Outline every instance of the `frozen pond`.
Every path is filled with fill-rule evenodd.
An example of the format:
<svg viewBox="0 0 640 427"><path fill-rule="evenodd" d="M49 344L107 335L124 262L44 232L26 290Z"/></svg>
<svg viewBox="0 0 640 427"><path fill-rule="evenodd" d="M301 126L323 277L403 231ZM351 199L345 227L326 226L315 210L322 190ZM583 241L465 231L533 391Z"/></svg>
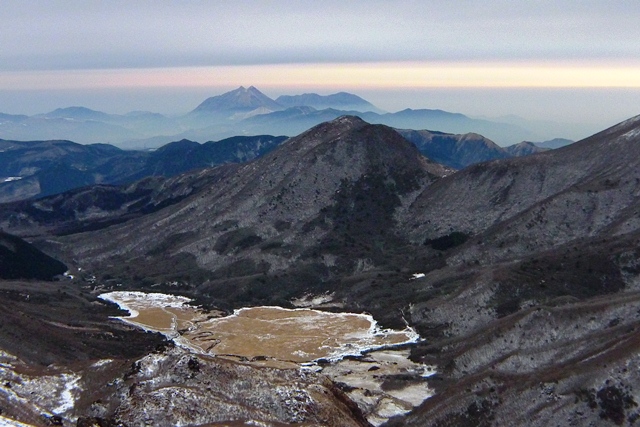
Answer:
<svg viewBox="0 0 640 427"><path fill-rule="evenodd" d="M112 292L99 296L105 300L113 302L131 313L129 317L121 317L124 321L152 331L158 331L201 353L240 356L248 358L265 358L302 363L320 359L337 360L349 355L357 356L365 351L418 341L419 337L413 329L397 330L381 329L370 315L349 313L332 313L309 309L286 309L279 307L255 307L236 310L232 315L224 317L214 317L209 313L203 313L189 304L189 298L160 294L148 294L140 292Z"/></svg>
<svg viewBox="0 0 640 427"><path fill-rule="evenodd" d="M362 409L371 424L378 426L393 416L406 413L434 394L425 379L435 373L435 368L412 362L409 358L409 349L396 349L397 345L419 341L419 335L409 327L403 330L382 329L370 315L350 313L330 313L308 308L290 309L265 306L239 309L227 317L220 312L204 312L189 304L189 298L157 293L129 292L112 292L100 295L102 299L113 302L131 314L126 317L118 317L123 321L147 330L161 332L179 345L190 348L194 352L232 358L249 363L284 368L302 368L321 371L334 381L345 386L345 392ZM330 360L329 364L315 364L319 359ZM325 296L318 300L326 303ZM360 356L355 359L344 356Z"/></svg>

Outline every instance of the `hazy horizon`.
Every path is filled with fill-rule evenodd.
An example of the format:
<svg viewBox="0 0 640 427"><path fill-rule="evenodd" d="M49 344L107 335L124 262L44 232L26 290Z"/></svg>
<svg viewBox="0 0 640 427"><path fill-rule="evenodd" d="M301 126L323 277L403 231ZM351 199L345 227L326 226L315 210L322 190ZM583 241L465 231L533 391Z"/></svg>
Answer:
<svg viewBox="0 0 640 427"><path fill-rule="evenodd" d="M171 115L185 114L207 98L241 86L253 85L273 98L283 94L351 92L390 112L408 108L440 109L476 117L495 118L512 114L527 119L579 124L586 135L640 113L640 31L635 18L640 15L640 3L622 0L614 3L598 0L575 3L547 0L526 3L501 0L454 2L435 0L428 2L409 1L327 2L278 0L223 2L180 1L130 2L8 0L3 4L4 28L0 36L0 113L34 115L69 106L82 106L111 113L145 110Z"/></svg>

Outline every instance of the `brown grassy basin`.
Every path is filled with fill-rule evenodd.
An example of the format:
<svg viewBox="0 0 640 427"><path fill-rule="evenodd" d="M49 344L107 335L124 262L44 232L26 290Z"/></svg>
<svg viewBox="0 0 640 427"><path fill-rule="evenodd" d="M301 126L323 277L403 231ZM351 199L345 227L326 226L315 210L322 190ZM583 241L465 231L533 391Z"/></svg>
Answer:
<svg viewBox="0 0 640 427"><path fill-rule="evenodd" d="M286 309L279 307L255 307L236 310L231 316L215 317L188 304L188 298L169 295L138 292L112 292L101 295L102 299L114 302L132 314L120 319L148 330L157 331L175 339L179 343L200 352L219 355L231 355L249 358L265 358L302 363L322 359L336 360L348 355L360 355L364 351L417 341L418 335L410 328L401 331L381 329L370 315L351 313L332 313L309 309Z"/></svg>

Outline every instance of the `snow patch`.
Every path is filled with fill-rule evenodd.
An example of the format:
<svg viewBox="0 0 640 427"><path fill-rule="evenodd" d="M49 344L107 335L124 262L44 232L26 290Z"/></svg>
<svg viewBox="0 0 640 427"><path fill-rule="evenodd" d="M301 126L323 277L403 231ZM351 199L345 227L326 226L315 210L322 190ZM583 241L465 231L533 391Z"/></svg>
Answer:
<svg viewBox="0 0 640 427"><path fill-rule="evenodd" d="M357 360L345 359L323 368L322 373L334 381L348 385L352 389L346 393L360 407L364 409L368 420L374 425L381 425L393 416L405 414L435 394L425 379L436 372L435 367L412 362L409 358L410 350L403 350L392 350L374 351ZM413 377L411 381L402 380L397 386L389 390L383 389L382 385L385 379L392 379L396 377L402 378Z"/></svg>
<svg viewBox="0 0 640 427"><path fill-rule="evenodd" d="M640 127L633 129L623 134L622 137L628 140L636 137L640 135Z"/></svg>
<svg viewBox="0 0 640 427"><path fill-rule="evenodd" d="M60 377L64 384L64 388L60 394L58 404L59 405L52 409L53 414L63 414L70 410L74 408L75 402L75 390L82 391L78 384L80 380L80 377L76 375L66 374L62 374Z"/></svg>
<svg viewBox="0 0 640 427"><path fill-rule="evenodd" d="M30 424L23 423L0 415L0 427L35 427L34 425Z"/></svg>
<svg viewBox="0 0 640 427"><path fill-rule="evenodd" d="M113 318L124 319L133 319L139 316L139 312L135 308L181 308L192 300L190 298L179 296L160 293L149 293L134 291L116 291L105 293L98 296L98 298L117 304L121 310L129 311L130 315L126 317L120 317L116 316Z"/></svg>
<svg viewBox="0 0 640 427"><path fill-rule="evenodd" d="M99 368L107 365L113 362L113 359L101 359L103 360L99 360L91 365L92 368Z"/></svg>
<svg viewBox="0 0 640 427"><path fill-rule="evenodd" d="M4 177L6 178L0 178L1 179L3 180L1 181L5 183L8 182L17 181L23 178L21 177Z"/></svg>
<svg viewBox="0 0 640 427"><path fill-rule="evenodd" d="M307 294L302 296L302 297L291 300L292 305L298 308L304 308L315 307L332 302L335 296L335 293L327 293L323 295L319 295Z"/></svg>
<svg viewBox="0 0 640 427"><path fill-rule="evenodd" d="M22 373L11 366L0 366L0 378L12 386L0 388L0 393L5 401L10 402L17 408L23 407L47 416L56 415L64 415L74 408L76 401L76 396L83 390L79 385L81 378L78 374L66 372L37 376L32 376ZM22 364L18 360L16 364Z"/></svg>

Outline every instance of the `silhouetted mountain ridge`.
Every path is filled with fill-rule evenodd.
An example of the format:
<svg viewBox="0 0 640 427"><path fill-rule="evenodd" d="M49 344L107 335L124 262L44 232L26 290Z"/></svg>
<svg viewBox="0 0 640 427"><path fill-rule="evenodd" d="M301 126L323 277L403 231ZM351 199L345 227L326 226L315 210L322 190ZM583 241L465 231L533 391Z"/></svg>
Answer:
<svg viewBox="0 0 640 427"><path fill-rule="evenodd" d="M305 106L312 107L316 109L324 109L331 108L346 111L351 111L353 110L363 112L370 111L380 113L384 112L374 105L360 97L356 95L345 92L340 92L333 94L324 96L314 93L307 93L300 95L283 95L276 98L276 102L286 108L301 106Z"/></svg>
<svg viewBox="0 0 640 427"><path fill-rule="evenodd" d="M527 141L523 141L523 142L506 147L505 149L511 156L516 157L520 157L538 153L549 150L549 148L544 148L539 146L534 143Z"/></svg>
<svg viewBox="0 0 640 427"><path fill-rule="evenodd" d="M367 101L355 95L344 92L324 96L312 93L279 97L281 104L265 95L253 86L242 87L207 99L190 112L181 116L167 117L160 114L147 112L134 112L122 115L105 113L82 107L60 108L48 113L33 116L3 115L0 124L0 138L18 140L68 139L81 143L111 143L127 149L155 148L176 140L188 139L200 142L223 139L231 136L270 134L297 135L310 127L346 114L354 114L371 123L383 124L397 128L420 129L430 129L450 133L479 133L503 146L527 140L535 140L559 135L542 135L532 130L535 126L526 126L526 120L507 122L471 118L462 114L433 109L407 109L394 113L384 113ZM286 122L280 110L288 110Z"/></svg>
<svg viewBox="0 0 640 427"><path fill-rule="evenodd" d="M184 140L173 142L155 151L127 151L105 144L84 145L66 141L0 141L0 177L5 177L5 181L0 183L0 201L5 202L51 195L91 184L116 184L129 183L150 176L171 176L195 169L215 166L226 163L243 162L262 156L287 138L261 135L251 137L236 137L220 141L201 144L192 141Z"/></svg>
<svg viewBox="0 0 640 427"><path fill-rule="evenodd" d="M457 135L423 130L421 131L403 129L397 131L404 137L416 145L422 154L431 159L437 162L456 169L462 169L472 164L487 161L511 157L511 154L488 139L478 134L467 134Z"/></svg>

